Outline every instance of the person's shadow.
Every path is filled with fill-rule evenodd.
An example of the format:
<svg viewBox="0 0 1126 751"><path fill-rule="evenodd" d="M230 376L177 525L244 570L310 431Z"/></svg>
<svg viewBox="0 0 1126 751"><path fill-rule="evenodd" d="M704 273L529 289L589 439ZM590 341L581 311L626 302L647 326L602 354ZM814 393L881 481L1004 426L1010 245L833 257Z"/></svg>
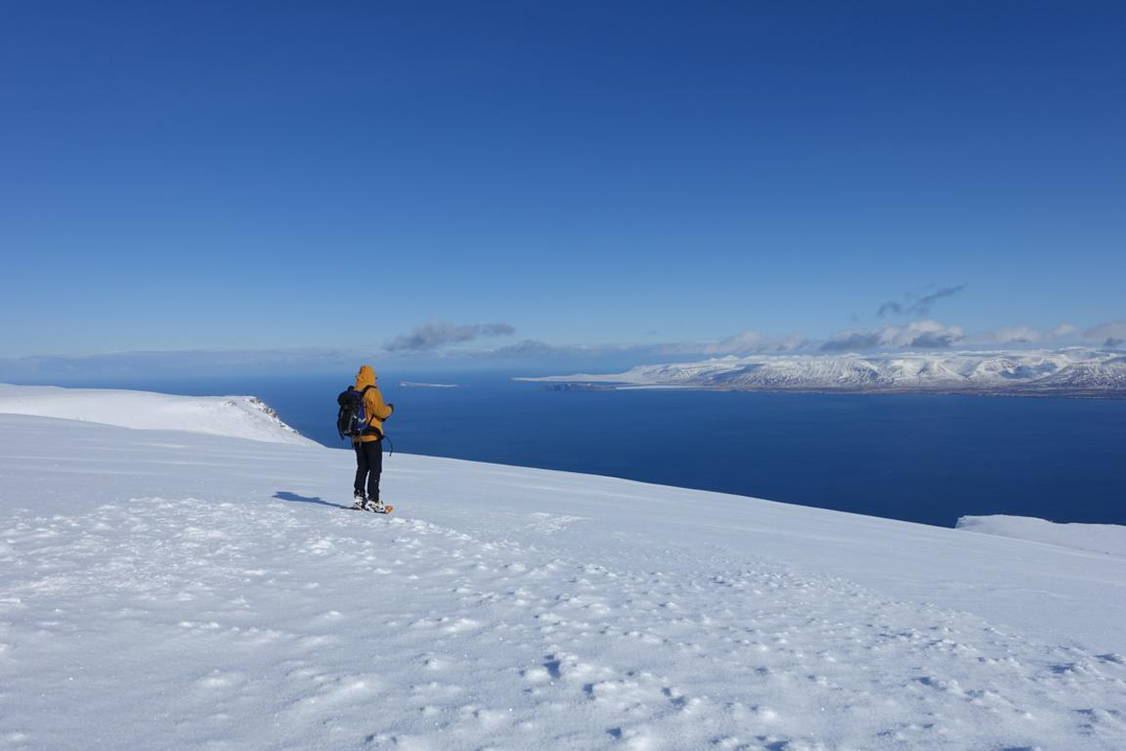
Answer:
<svg viewBox="0 0 1126 751"><path fill-rule="evenodd" d="M288 491L279 491L272 497L282 500L292 502L299 502L323 505L336 508L349 509L349 506L332 503L324 500L319 497L311 497L299 495Z"/></svg>

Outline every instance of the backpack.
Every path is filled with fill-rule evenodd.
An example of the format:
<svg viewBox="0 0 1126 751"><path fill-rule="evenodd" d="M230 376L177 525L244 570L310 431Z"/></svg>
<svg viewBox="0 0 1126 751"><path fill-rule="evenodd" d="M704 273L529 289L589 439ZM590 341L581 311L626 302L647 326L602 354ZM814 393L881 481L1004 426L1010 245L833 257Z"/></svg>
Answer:
<svg viewBox="0 0 1126 751"><path fill-rule="evenodd" d="M364 404L363 397L367 390L374 387L369 385L361 391L356 391L353 386L349 386L347 390L339 394L337 400L339 407L337 422L338 433L342 439L359 436L370 430Z"/></svg>

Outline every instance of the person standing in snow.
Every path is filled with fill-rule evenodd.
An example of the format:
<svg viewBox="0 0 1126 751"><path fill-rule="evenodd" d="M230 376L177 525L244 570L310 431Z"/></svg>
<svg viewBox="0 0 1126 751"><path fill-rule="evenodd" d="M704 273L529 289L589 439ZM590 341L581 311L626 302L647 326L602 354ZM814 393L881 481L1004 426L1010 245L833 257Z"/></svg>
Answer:
<svg viewBox="0 0 1126 751"><path fill-rule="evenodd" d="M383 423L393 412L393 405L385 403L376 381L376 374L370 365L362 365L355 379L355 390L362 392L366 426L361 434L352 438L357 460L357 468L354 484L354 509L375 510L382 508L380 498L380 478L382 467L382 455Z"/></svg>

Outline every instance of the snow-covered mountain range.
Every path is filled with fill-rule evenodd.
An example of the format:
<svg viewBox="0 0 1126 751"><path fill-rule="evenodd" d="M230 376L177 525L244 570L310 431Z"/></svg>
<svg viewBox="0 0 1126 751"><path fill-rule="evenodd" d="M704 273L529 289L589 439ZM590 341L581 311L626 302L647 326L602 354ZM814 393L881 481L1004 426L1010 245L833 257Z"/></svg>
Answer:
<svg viewBox="0 0 1126 751"><path fill-rule="evenodd" d="M629 387L644 386L700 388L704 389L884 392L926 391L1042 395L1126 395L1126 353L1082 348L1055 350L933 352L868 355L852 354L814 355L764 355L719 357L699 362L647 365L616 374L582 374L527 378L521 380L575 384L603 384Z"/></svg>
<svg viewBox="0 0 1126 751"><path fill-rule="evenodd" d="M1103 525L1093 543L1086 526L978 517L952 529L603 477L398 454L385 461L384 494L398 509L389 517L351 511L352 452L294 440L286 426L265 420L247 441L245 402L89 390L22 399L14 386L0 404L0 434L0 747L27 749L744 749L1101 749L1126 749L1126 547L1120 529Z"/></svg>

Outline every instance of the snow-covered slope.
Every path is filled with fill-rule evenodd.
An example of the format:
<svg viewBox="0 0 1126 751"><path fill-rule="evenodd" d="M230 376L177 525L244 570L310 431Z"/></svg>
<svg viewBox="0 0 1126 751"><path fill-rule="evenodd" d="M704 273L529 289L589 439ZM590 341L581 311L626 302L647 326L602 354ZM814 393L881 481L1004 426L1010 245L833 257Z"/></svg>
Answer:
<svg viewBox="0 0 1126 751"><path fill-rule="evenodd" d="M253 396L202 397L170 395L150 392L100 389L76 389L45 386L21 386L0 384L0 414L19 414L85 421L138 429L179 430L273 442L303 444L314 443L280 420L272 409Z"/></svg>
<svg viewBox="0 0 1126 751"><path fill-rule="evenodd" d="M400 509L391 518L348 511L353 460L349 451L187 433L143 430L0 414L0 746L38 749L367 749L592 748L677 749L1126 748L1126 558L995 536L607 478L397 454L386 461L385 496Z"/></svg>
<svg viewBox="0 0 1126 751"><path fill-rule="evenodd" d="M530 381L753 390L874 391L926 391L1029 394L1126 395L1126 358L1119 352L1073 348L1055 351L901 353L878 355L763 355L715 358L700 362L640 366L618 374L581 374L520 379Z"/></svg>
<svg viewBox="0 0 1126 751"><path fill-rule="evenodd" d="M964 516L957 519L957 528L971 531L1045 543L1078 549L1126 557L1126 526L1110 524L1055 523L1043 519L1002 515Z"/></svg>

